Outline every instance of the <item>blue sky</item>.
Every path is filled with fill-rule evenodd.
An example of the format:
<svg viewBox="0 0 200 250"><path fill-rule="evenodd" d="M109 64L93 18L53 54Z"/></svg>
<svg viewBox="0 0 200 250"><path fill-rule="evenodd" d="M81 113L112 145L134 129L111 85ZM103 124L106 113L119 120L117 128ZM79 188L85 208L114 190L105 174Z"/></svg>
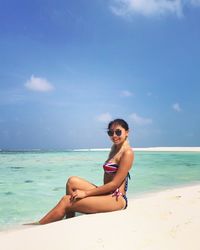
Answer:
<svg viewBox="0 0 200 250"><path fill-rule="evenodd" d="M135 147L168 146L200 146L200 117L199 113L200 103L200 28L200 0L92 0L61 1L50 0L20 1L9 0L0 2L0 149L52 149L95 148L110 147L110 142L105 132L108 121L115 118L123 118L128 121L130 128L130 143Z"/></svg>

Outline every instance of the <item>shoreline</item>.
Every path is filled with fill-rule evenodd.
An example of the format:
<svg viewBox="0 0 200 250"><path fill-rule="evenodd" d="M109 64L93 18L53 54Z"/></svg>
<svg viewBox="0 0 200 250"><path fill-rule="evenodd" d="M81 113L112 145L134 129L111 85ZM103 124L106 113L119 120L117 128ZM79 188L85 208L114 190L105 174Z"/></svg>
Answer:
<svg viewBox="0 0 200 250"><path fill-rule="evenodd" d="M177 249L187 250L191 248L191 243L193 250L200 250L199 234L200 228L200 217L199 213L200 203L200 184L196 184L183 187L171 188L161 191L146 194L142 196L129 199L129 207L125 210L113 212L79 216L74 218L40 226L30 226L18 230L12 231L0 232L0 239L1 245L5 250L16 249L14 250L37 249L69 249L73 250L80 249L92 249L96 250L103 249L114 249L157 250L164 249L179 250Z"/></svg>

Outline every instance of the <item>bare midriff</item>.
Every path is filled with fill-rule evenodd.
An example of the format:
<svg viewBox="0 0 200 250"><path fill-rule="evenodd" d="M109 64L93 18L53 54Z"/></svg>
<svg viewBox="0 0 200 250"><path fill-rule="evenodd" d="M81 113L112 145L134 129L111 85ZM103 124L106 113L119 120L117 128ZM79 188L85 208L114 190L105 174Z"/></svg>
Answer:
<svg viewBox="0 0 200 250"><path fill-rule="evenodd" d="M113 174L111 173L107 174L109 173L104 173L104 184L106 184L110 182L114 178L115 174L114 172ZM125 192L124 189L125 191L125 179L119 188L119 190L124 196Z"/></svg>

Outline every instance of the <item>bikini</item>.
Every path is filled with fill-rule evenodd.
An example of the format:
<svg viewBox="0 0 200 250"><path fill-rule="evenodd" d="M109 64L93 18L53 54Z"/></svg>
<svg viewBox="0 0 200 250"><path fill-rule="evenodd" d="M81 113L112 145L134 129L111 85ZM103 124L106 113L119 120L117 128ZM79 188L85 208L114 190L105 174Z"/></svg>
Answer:
<svg viewBox="0 0 200 250"><path fill-rule="evenodd" d="M115 163L108 161L110 162L105 162L105 164L103 166L105 173L111 174L116 173L119 167L119 165ZM128 200L126 196L127 195L122 194L122 191L121 193L118 187L112 194L112 196L116 196L118 198L120 196L122 196L123 197L125 201L125 205L124 209L126 209L128 205ZM126 192L128 189L128 177L130 180L130 175L129 172L125 180L125 187L124 191Z"/></svg>

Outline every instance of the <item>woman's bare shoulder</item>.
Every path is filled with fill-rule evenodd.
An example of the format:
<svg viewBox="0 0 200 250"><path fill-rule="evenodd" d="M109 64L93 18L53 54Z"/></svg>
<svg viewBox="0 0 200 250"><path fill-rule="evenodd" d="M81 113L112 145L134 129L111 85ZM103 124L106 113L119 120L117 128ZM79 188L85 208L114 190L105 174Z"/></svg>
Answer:
<svg viewBox="0 0 200 250"><path fill-rule="evenodd" d="M129 155L134 155L133 149L130 147L131 148L127 148L124 153L124 154Z"/></svg>
<svg viewBox="0 0 200 250"><path fill-rule="evenodd" d="M134 156L133 151L131 148L126 148L128 149L124 150L123 155L122 153L119 163L120 161L120 165L126 166L125 165L130 169L132 165L134 160Z"/></svg>
<svg viewBox="0 0 200 250"><path fill-rule="evenodd" d="M127 147L124 151L122 155L122 157L129 157L133 158L134 157L134 153L132 148L131 147Z"/></svg>

